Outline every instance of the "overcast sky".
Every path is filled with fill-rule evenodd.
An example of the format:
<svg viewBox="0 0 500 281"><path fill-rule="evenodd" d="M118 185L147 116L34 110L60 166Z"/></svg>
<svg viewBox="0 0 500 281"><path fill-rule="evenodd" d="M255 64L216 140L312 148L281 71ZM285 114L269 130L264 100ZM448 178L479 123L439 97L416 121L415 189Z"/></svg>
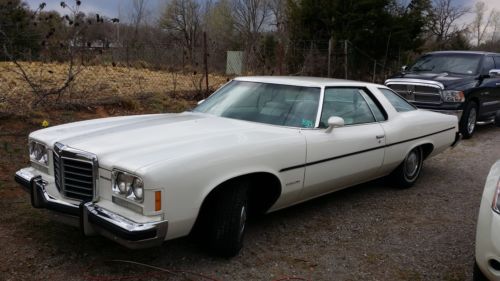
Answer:
<svg viewBox="0 0 500 281"><path fill-rule="evenodd" d="M85 13L97 13L110 18L120 18L121 21L127 21L127 19L130 15L132 4L132 0L82 0L82 4L80 10ZM69 10L61 8L60 4L61 0L24 0L29 4L32 9L36 9L40 3L45 2L47 5L44 11L55 10L62 14L67 14ZM148 12L156 17L160 12L165 4L166 0L146 0ZM66 3L71 6L75 4L75 0L65 0Z"/></svg>

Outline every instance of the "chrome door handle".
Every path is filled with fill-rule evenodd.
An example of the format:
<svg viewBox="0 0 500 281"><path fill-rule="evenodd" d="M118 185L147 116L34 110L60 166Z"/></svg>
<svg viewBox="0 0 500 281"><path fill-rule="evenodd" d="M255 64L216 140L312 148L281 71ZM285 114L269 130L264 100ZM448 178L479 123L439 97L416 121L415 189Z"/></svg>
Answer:
<svg viewBox="0 0 500 281"><path fill-rule="evenodd" d="M386 136L384 135L378 135L377 134L376 139L382 139Z"/></svg>

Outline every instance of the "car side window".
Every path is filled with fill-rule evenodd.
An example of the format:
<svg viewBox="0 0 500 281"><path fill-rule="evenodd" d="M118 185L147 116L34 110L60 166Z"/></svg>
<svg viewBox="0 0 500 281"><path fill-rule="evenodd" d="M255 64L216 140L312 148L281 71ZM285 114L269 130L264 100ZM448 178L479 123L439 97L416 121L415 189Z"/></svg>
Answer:
<svg viewBox="0 0 500 281"><path fill-rule="evenodd" d="M416 108L403 98L391 90L384 88L379 88L379 89L382 93L398 112L404 112L416 110Z"/></svg>
<svg viewBox="0 0 500 281"><path fill-rule="evenodd" d="M495 69L495 63L493 57L489 56L485 56L484 58L483 65L483 74L487 75L491 69Z"/></svg>
<svg viewBox="0 0 500 281"><path fill-rule="evenodd" d="M326 88L324 96L323 107L320 122L320 127L324 128L328 127L328 119L333 116L344 118L345 125L351 125L375 122L377 122L368 104L362 94L363 90L358 88Z"/></svg>

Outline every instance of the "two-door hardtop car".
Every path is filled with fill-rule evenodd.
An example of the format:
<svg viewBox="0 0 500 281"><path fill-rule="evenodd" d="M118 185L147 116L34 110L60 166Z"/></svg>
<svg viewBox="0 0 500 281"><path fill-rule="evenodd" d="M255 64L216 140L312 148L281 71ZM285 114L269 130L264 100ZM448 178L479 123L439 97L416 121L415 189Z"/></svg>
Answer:
<svg viewBox="0 0 500 281"><path fill-rule="evenodd" d="M331 79L294 77L245 77L232 80L191 111L178 114L162 114L108 118L72 123L39 130L29 135L30 166L16 172L16 180L30 192L32 205L37 208L45 208L66 216L62 217L80 226L87 235L98 233L130 248L141 248L160 244L165 240L197 233L215 253L225 256L236 255L241 248L248 214L271 212L338 190L391 174L398 187L410 187L418 178L425 158L438 154L456 143L459 139L457 117L417 109L393 91L382 85Z"/></svg>

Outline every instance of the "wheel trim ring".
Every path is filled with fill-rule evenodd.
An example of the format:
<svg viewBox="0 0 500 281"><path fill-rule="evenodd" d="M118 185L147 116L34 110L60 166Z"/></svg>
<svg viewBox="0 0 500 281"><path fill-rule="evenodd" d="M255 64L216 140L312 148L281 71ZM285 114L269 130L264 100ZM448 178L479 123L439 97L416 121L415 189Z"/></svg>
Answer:
<svg viewBox="0 0 500 281"><path fill-rule="evenodd" d="M415 179L418 174L420 170L421 164L421 157L417 151L413 150L412 150L405 159L404 166L404 173L405 177L409 180L411 180Z"/></svg>
<svg viewBox="0 0 500 281"><path fill-rule="evenodd" d="M474 108L472 108L469 113L469 116L467 124L467 132L470 134L472 134L475 128L476 118L476 109Z"/></svg>
<svg viewBox="0 0 500 281"><path fill-rule="evenodd" d="M240 217L239 234L240 239L243 235L245 228L247 218L246 205L242 206L240 213Z"/></svg>

